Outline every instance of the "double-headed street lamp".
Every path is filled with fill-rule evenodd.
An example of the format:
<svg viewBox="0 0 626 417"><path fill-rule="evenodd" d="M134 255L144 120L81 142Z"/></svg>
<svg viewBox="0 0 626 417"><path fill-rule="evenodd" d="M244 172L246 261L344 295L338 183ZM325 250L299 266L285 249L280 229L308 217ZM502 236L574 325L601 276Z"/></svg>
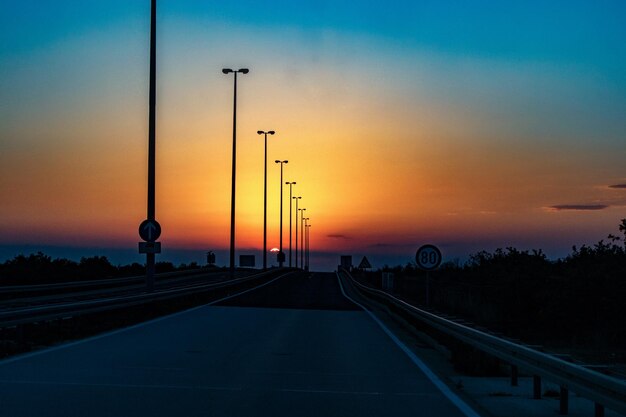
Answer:
<svg viewBox="0 0 626 417"><path fill-rule="evenodd" d="M310 268L310 232L311 224L308 224L304 227L306 227L306 235L305 242L306 246L305 257L305 261L306 267L304 268L308 271Z"/></svg>
<svg viewBox="0 0 626 417"><path fill-rule="evenodd" d="M296 182L285 182L286 185L289 185L290 189L290 195L289 199L290 203L289 228L289 233L290 237L289 244L289 266L291 269L292 265L292 210L292 202L293 198L292 193L292 189L293 185L296 185Z"/></svg>
<svg viewBox="0 0 626 417"><path fill-rule="evenodd" d="M306 209L307 208L303 208L299 210L301 211L300 218L301 216L300 233L300 264L301 268L304 268L303 249L304 251L304 222L305 218L304 217Z"/></svg>
<svg viewBox="0 0 626 417"><path fill-rule="evenodd" d="M225 68L221 70L225 74L234 73L234 83L233 128L233 139L232 162L232 178L231 201L231 219L230 242L230 271L231 277L234 276L235 266L235 189L236 167L236 120L237 98L237 73L246 74L250 71L246 68L235 70Z"/></svg>
<svg viewBox="0 0 626 417"><path fill-rule="evenodd" d="M295 223L296 223L295 244L296 244L295 249L296 256L295 257L295 267L298 268L298 212L300 209L298 208L298 204L299 200L303 197L299 196L295 196L291 198L296 201L296 219Z"/></svg>
<svg viewBox="0 0 626 417"><path fill-rule="evenodd" d="M282 230L283 210L283 165L288 163L288 160L275 160L275 163L280 164L281 175L280 178L280 229L279 246L279 250L278 257L279 267L283 267L284 259L285 261L285 256L283 251L282 240L283 234Z"/></svg>
<svg viewBox="0 0 626 417"><path fill-rule="evenodd" d="M304 239L306 235L306 231L308 227L306 222L310 219L308 217L302 219L304 223L303 222L302 233L302 239L303 239L301 251L302 257L302 266L305 271L307 266L308 266L305 262L305 244L306 240Z"/></svg>
<svg viewBox="0 0 626 417"><path fill-rule="evenodd" d="M263 134L264 136L264 150L265 148L264 157L264 211L263 252L263 269L267 269L267 135L274 135L276 131L260 131L260 130L256 133L260 135Z"/></svg>

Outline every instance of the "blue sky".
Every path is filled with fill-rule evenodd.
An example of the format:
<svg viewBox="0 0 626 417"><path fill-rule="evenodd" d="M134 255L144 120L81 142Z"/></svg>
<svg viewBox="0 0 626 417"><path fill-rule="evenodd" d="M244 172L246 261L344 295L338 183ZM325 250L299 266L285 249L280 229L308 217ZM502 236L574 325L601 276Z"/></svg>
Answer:
<svg viewBox="0 0 626 417"><path fill-rule="evenodd" d="M183 1L162 1L157 4L162 15L266 28L295 27L305 31L334 30L362 33L388 38L412 47L436 50L445 53L503 57L520 60L560 60L602 67L608 64L617 68L624 63L626 56L622 40L626 34L623 22L626 5L619 1L520 1L514 2L484 1L359 1L245 1L231 2ZM3 12L0 18L3 53L40 47L66 37L96 28L101 29L117 23L144 19L150 2L112 0L104 2L71 0L59 1L5 1L0 2Z"/></svg>
<svg viewBox="0 0 626 417"><path fill-rule="evenodd" d="M607 186L626 183L624 164L626 136L626 3L618 1L421 1L250 1L226 2L161 0L158 4L158 136L159 213L163 214L164 247L219 250L227 239L228 184L223 172L228 166L231 91L220 70L224 66L251 66L241 88L241 244L253 251L259 247L259 150L255 130L273 128L280 132L281 158L290 158L289 174L299 181L317 227L316 244L323 251L356 251L371 256L390 256L394 241L407 248L430 242L446 242L452 255L465 256L468 251L513 245L551 248L553 256L563 256L572 244L592 243L614 231L626 207L623 190ZM136 227L145 210L144 194L149 1L0 1L0 245L37 245L39 236L46 245L135 249ZM596 211L552 209L595 205L607 207ZM270 208L272 235L276 235L276 208ZM339 194L352 196L352 204L334 197ZM90 224L97 224L98 233L88 233ZM371 224L378 227L361 236Z"/></svg>

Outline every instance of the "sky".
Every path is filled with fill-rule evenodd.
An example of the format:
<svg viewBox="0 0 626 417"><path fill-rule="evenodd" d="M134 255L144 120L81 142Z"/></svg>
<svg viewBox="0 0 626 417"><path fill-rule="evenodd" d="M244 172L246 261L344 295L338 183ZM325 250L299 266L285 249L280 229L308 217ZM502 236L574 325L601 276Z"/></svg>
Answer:
<svg viewBox="0 0 626 417"><path fill-rule="evenodd" d="M257 130L276 130L268 140L268 248L279 247L280 168L273 160L287 160L283 181L296 181L293 191L309 219L312 269L333 269L341 255L367 256L374 267L412 262L417 248L426 242L440 246L445 260L466 259L470 253L502 247L541 248L552 258L566 256L573 245L592 244L612 233L626 214L626 40L626 5L619 1L298 1L240 1L158 0L157 29L156 217L162 227L160 260L204 262L203 251L215 250L218 264L228 264L232 141L233 81L221 68L250 68L250 73L238 77L236 254L255 254L260 265L263 238L263 140ZM0 0L0 261L23 251L45 250L57 256L78 257L106 253L117 263L143 260L137 253L138 225L146 217L150 1ZM289 252L289 187L284 187L283 248Z"/></svg>

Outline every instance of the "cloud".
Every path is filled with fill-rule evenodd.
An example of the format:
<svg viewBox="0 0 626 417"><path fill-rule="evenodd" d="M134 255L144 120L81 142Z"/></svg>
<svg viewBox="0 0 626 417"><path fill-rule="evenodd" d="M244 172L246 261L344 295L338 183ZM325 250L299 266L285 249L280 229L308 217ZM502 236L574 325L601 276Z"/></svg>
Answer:
<svg viewBox="0 0 626 417"><path fill-rule="evenodd" d="M328 238L339 239L343 239L347 240L352 239L348 236L343 234L331 234L327 235Z"/></svg>
<svg viewBox="0 0 626 417"><path fill-rule="evenodd" d="M616 189L626 189L626 184L617 184L613 185L609 185L609 188Z"/></svg>
<svg viewBox="0 0 626 417"><path fill-rule="evenodd" d="M591 211L602 210L611 206L603 204L579 204L581 205L573 204L566 204L564 205L558 205L550 206L549 209L553 211L566 211L570 210L577 211Z"/></svg>

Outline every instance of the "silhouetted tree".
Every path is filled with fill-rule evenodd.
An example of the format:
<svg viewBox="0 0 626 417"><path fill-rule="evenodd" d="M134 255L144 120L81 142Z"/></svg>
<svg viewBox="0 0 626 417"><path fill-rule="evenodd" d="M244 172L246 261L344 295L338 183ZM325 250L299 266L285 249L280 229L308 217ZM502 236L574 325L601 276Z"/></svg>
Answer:
<svg viewBox="0 0 626 417"><path fill-rule="evenodd" d="M577 345L602 349L626 346L626 312L623 307L626 294L626 246L621 244L622 238L610 235L608 239L589 246L574 247L567 257L551 262L541 250L521 251L515 248L498 249L493 252L482 251L472 254L464 265L449 263L430 273L431 306L443 312L459 316L490 328L530 342L572 347ZM385 266L384 270L395 272L395 293L417 304L425 302L425 273L420 270ZM626 235L626 219L622 219L618 230Z"/></svg>
<svg viewBox="0 0 626 417"><path fill-rule="evenodd" d="M105 256L83 257L77 262L63 258L53 259L41 252L26 256L21 254L0 264L0 285L15 285L46 284L58 282L70 282L80 280L101 279L111 277L138 276L145 274L145 266L137 263L121 266L113 266ZM177 268L170 262L160 262L156 264L157 272L170 272L183 269L196 269L200 267L194 262L188 265L182 265Z"/></svg>
<svg viewBox="0 0 626 417"><path fill-rule="evenodd" d="M85 277L90 279L95 278L111 277L117 275L117 268L113 266L105 256L96 256L92 257L81 257L79 264L80 273Z"/></svg>
<svg viewBox="0 0 626 417"><path fill-rule="evenodd" d="M176 269L173 263L169 262L157 262L155 266L156 273L174 272Z"/></svg>

